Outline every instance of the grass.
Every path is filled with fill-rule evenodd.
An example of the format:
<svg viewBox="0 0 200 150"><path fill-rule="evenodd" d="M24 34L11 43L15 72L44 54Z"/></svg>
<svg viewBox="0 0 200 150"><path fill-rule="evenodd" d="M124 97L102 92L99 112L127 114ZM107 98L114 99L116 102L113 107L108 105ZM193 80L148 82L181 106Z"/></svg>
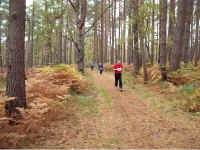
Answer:
<svg viewBox="0 0 200 150"><path fill-rule="evenodd" d="M104 106L108 108L112 108L111 98L107 91L103 88L97 88L97 92L101 95L99 96L102 96L104 101Z"/></svg>
<svg viewBox="0 0 200 150"><path fill-rule="evenodd" d="M110 148L117 147L119 144L120 146L120 141L118 139L114 138L109 138L106 143L105 146L106 148Z"/></svg>
<svg viewBox="0 0 200 150"><path fill-rule="evenodd" d="M5 89L6 87L6 81L5 80L1 82L0 85L0 89Z"/></svg>
<svg viewBox="0 0 200 150"><path fill-rule="evenodd" d="M77 95L75 98L75 102L76 100L75 104L77 109L83 114L89 115L93 115L98 114L98 110L99 112L98 108L99 104L98 106L98 101L93 97L95 96L93 96Z"/></svg>
<svg viewBox="0 0 200 150"><path fill-rule="evenodd" d="M136 94L137 92L137 97L138 95L139 99L146 101L151 108L158 110L161 114L165 115L167 113L175 114L181 111L180 106L180 99L179 101L180 95L176 93L174 94L169 94L169 95L165 93L159 93L159 91L156 92L151 89L147 87L142 83L139 82L135 83L133 81L133 75L129 74L124 74L125 85L132 89L133 94ZM162 82L160 82L156 84L160 84L161 90L166 89L166 84ZM148 86L150 85L151 87L151 83L149 83Z"/></svg>

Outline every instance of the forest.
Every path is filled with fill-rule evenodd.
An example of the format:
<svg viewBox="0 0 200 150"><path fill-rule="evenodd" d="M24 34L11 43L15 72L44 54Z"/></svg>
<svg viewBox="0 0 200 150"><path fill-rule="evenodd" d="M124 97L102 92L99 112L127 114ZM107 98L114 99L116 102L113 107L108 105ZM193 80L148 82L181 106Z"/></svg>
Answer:
<svg viewBox="0 0 200 150"><path fill-rule="evenodd" d="M113 149L142 148L171 148L200 149L200 143L200 23L200 0L0 0L0 148L42 148L46 149L53 148L99 148Z"/></svg>

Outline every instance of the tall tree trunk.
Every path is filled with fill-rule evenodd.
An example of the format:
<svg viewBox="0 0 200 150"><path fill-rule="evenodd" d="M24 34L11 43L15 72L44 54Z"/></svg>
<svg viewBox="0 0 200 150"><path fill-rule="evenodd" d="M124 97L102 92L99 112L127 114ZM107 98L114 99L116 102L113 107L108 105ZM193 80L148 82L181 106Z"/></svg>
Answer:
<svg viewBox="0 0 200 150"><path fill-rule="evenodd" d="M149 21L147 18L145 21L145 18L142 14L140 17L140 20L138 20L138 24L139 34L140 41L141 57L141 61L142 61L141 63L143 68L144 84L146 84L148 80L147 68L146 63L146 49L145 47L147 40L148 35L146 34L149 25ZM143 6L144 4L144 0L140 0L140 6ZM144 25L145 23L146 25L146 26ZM144 31L145 29L146 31Z"/></svg>
<svg viewBox="0 0 200 150"><path fill-rule="evenodd" d="M29 31L31 31L30 35L31 33L31 38L29 42L30 42L29 45L30 43L28 51L28 66L29 68L33 67L33 40L34 34L33 36L34 32L34 23L35 9L34 0L32 4L33 5L32 8L32 16L31 20L32 20L31 30Z"/></svg>
<svg viewBox="0 0 200 150"><path fill-rule="evenodd" d="M151 36L152 40L151 45L151 55L150 59L151 61L151 65L155 64L154 63L154 59L155 47L155 43L154 45L155 41L155 37L154 39L155 33L155 10L153 7L152 12L152 31ZM153 4L155 4L155 0L153 0Z"/></svg>
<svg viewBox="0 0 200 150"><path fill-rule="evenodd" d="M123 17L123 22L124 20L123 27L123 61L125 64L126 60L126 0L124 0L124 4Z"/></svg>
<svg viewBox="0 0 200 150"><path fill-rule="evenodd" d="M100 51L100 55L99 53L100 58L100 62L103 63L104 61L103 62L104 50L104 12L103 14L104 10L104 0L101 0L101 15L102 13L101 22L101 38Z"/></svg>
<svg viewBox="0 0 200 150"><path fill-rule="evenodd" d="M64 62L61 60L63 60L63 56L62 41L62 35L63 35L62 31L63 21L63 17L61 16L60 20L59 18L59 22L58 37L58 55L59 59L58 57L58 62L60 63Z"/></svg>
<svg viewBox="0 0 200 150"><path fill-rule="evenodd" d="M108 38L108 21L107 18L108 20L107 13L108 15L107 10L107 8L106 10L107 6L107 5L106 1L108 0L104 0L104 62L107 62L107 55L108 51L107 53L108 48L107 50L108 46L107 48Z"/></svg>
<svg viewBox="0 0 200 150"><path fill-rule="evenodd" d="M26 4L25 0L20 0L16 1L10 0L9 3L9 16L10 16L8 28L8 41L7 62L7 81L6 94L10 97L14 97L16 98L15 105L8 111L12 112L15 107L26 107L26 103L25 84L25 69L24 56L25 52L24 48L25 36L25 19L26 11L25 13Z"/></svg>
<svg viewBox="0 0 200 150"><path fill-rule="evenodd" d="M77 49L76 53L77 51L77 59L78 71L84 73L84 29L82 28L78 28L77 39L77 44L76 49Z"/></svg>
<svg viewBox="0 0 200 150"><path fill-rule="evenodd" d="M160 0L160 28L159 32L160 36L159 37L159 41L160 57L160 68L162 76L162 80L166 80L167 79L166 64L166 57L167 59L166 54L167 54L166 51L166 33L167 17L167 0Z"/></svg>
<svg viewBox="0 0 200 150"><path fill-rule="evenodd" d="M170 8L169 17L169 21L168 36L167 44L168 58L169 62L173 61L172 60L172 53L173 55L175 48L174 50L175 42L174 44L175 37L174 32L175 34L175 0L170 0Z"/></svg>
<svg viewBox="0 0 200 150"><path fill-rule="evenodd" d="M175 44L176 42L175 49L175 53L172 58L172 63L170 65L170 71L175 71L180 68L180 64L183 52L183 43L182 43L184 39L184 32L185 28L186 16L187 2L184 0L179 0L178 3L179 4L178 9L178 15L176 31L177 33L175 39Z"/></svg>
<svg viewBox="0 0 200 150"><path fill-rule="evenodd" d="M64 56L63 60L64 64L67 64L67 37L65 35L64 39L63 52L64 55L63 58Z"/></svg>
<svg viewBox="0 0 200 150"><path fill-rule="evenodd" d="M2 45L1 43L2 41L1 40L2 36L2 32L1 28L2 22L2 14L0 14L0 69L2 70L3 65L2 56L2 47L1 49ZM0 8L1 6L1 0L0 1Z"/></svg>
<svg viewBox="0 0 200 150"><path fill-rule="evenodd" d="M190 27L192 22L193 8L194 0L188 0L190 1L185 1L187 2L186 17L185 33L184 46L183 59L184 63L188 63L189 61L189 54L190 50L189 52L190 45L189 47L190 43Z"/></svg>
<svg viewBox="0 0 200 150"><path fill-rule="evenodd" d="M73 45L72 41L70 41L69 54L69 59L68 57L69 61L69 64L72 64L72 45Z"/></svg>
<svg viewBox="0 0 200 150"><path fill-rule="evenodd" d="M116 26L117 18L116 20L117 7L116 9L117 5L117 1L115 0L114 1L114 31L113 29L114 33L114 54L115 58L114 56L114 61L117 61L117 39L116 30Z"/></svg>
<svg viewBox="0 0 200 150"><path fill-rule="evenodd" d="M49 11L48 4L47 0L45 2L45 11L46 13L45 18L45 22L47 26L47 31L45 33L47 37L47 40L45 44L45 49L41 52L43 52L42 59L42 64L45 65L43 64L48 65L50 63L50 59L51 47L51 37L52 29L50 21L49 22L49 17L47 12Z"/></svg>
<svg viewBox="0 0 200 150"><path fill-rule="evenodd" d="M26 65L25 65L28 69L29 65L29 62L30 64L29 59L30 52L31 50L30 51L31 45L31 22L30 18L27 18L28 28L28 40L29 41L25 42L26 47L25 45L26 48L25 53L26 58L25 56L25 59Z"/></svg>
<svg viewBox="0 0 200 150"><path fill-rule="evenodd" d="M94 27L94 44L93 49L94 47L93 52L93 63L96 63L97 61L98 55L97 50L98 46L97 33L97 22ZM97 13L98 9L98 4L97 0L95 0L95 20L97 20L98 15L98 11Z"/></svg>
<svg viewBox="0 0 200 150"><path fill-rule="evenodd" d="M133 9L133 18L134 22L132 27L133 27L134 38L134 42L133 57L133 61L135 73L137 75L139 72L139 42L138 35L139 37L138 33L139 35L138 30L139 32L138 27L138 17L139 1L137 0L133 0L132 3L133 1L132 5Z"/></svg>
<svg viewBox="0 0 200 150"><path fill-rule="evenodd" d="M115 6L114 1L116 0L112 0L112 15L111 13L112 19L112 44L111 48L110 55L111 64L114 64L114 46L115 40L114 42L115 36L115 18L114 13L115 9L114 11L114 4Z"/></svg>
<svg viewBox="0 0 200 150"><path fill-rule="evenodd" d="M145 43L143 43L147 41L144 41L143 37L142 36L140 40L140 46L141 44L140 48L141 46L142 60L143 72L144 78L144 84L146 84L148 80L148 76L146 62L146 56L145 45L144 47Z"/></svg>
<svg viewBox="0 0 200 150"><path fill-rule="evenodd" d="M120 60L121 56L121 52L120 54L121 50L121 13L120 9L121 5L120 7L120 2L118 2L119 6L118 10L119 12L118 11L119 15L119 21L118 34L118 41L117 45L118 43L117 52L117 60Z"/></svg>
<svg viewBox="0 0 200 150"><path fill-rule="evenodd" d="M199 40L200 39L199 36L200 38L199 33L199 26L200 12L200 1L198 0L197 1L196 16L196 34L195 39L194 54L194 65L197 66L199 59L200 55L200 51Z"/></svg>
<svg viewBox="0 0 200 150"><path fill-rule="evenodd" d="M193 60L195 48L195 42L194 33L196 36L196 34L193 29L195 27L193 26L198 27L194 25L197 25L195 24L196 22L194 18L194 14L192 17L192 22L190 28L190 32L191 30L190 35L190 46L191 52L189 54L189 61L192 62Z"/></svg>
<svg viewBox="0 0 200 150"><path fill-rule="evenodd" d="M132 57L133 47L133 38L132 25L130 21L132 17L131 12L132 4L131 0L129 0L129 8L128 15L129 19L128 24L129 22L128 27L128 47L127 56L127 60L128 64L132 63L132 59L133 55Z"/></svg>
<svg viewBox="0 0 200 150"><path fill-rule="evenodd" d="M77 41L75 43L76 50L76 54L77 58L76 57L78 67L78 71L82 73L84 73L84 36L85 38L84 33L85 31L84 30L86 14L87 6L87 0L83 0L80 2L77 0L76 3L76 8L78 9L75 9L76 17L77 32L76 39L77 37Z"/></svg>

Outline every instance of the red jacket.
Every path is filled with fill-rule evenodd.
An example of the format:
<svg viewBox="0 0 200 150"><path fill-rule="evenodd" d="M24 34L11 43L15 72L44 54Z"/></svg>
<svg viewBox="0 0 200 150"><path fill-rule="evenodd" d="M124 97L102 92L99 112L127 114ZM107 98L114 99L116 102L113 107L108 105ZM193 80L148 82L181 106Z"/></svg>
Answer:
<svg viewBox="0 0 200 150"><path fill-rule="evenodd" d="M122 73L123 65L121 64L115 64L113 67L114 72L115 70L115 74L121 74Z"/></svg>

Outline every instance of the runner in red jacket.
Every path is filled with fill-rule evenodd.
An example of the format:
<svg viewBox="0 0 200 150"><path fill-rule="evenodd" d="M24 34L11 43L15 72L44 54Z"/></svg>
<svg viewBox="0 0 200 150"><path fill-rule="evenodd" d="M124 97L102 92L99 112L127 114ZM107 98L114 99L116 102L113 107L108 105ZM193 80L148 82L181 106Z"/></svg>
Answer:
<svg viewBox="0 0 200 150"><path fill-rule="evenodd" d="M115 73L115 87L118 87L118 82L119 84L120 91L122 91L122 72L123 66L119 60L117 62L113 67L113 69Z"/></svg>

